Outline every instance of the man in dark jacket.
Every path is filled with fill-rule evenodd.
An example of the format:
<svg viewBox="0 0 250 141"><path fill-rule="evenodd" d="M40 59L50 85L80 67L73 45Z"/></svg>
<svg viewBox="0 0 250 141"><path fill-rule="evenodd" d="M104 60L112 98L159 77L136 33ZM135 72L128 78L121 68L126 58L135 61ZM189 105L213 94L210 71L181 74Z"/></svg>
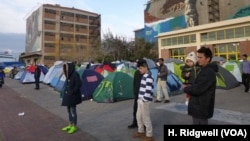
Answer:
<svg viewBox="0 0 250 141"><path fill-rule="evenodd" d="M69 115L69 125L65 126L67 127L62 128L63 131L67 131L70 134L75 133L77 130L77 126L76 128L77 122L77 116L76 105L80 104L82 101L81 93L80 90L81 84L81 80L79 75L75 70L75 64L73 63L68 63L63 65L63 70L66 77L65 85L64 89L64 93L62 97L62 106L67 106L67 110Z"/></svg>
<svg viewBox="0 0 250 141"><path fill-rule="evenodd" d="M137 107L138 96L140 85L142 77L143 76L140 72L138 68L138 62L142 61L140 60L138 60L137 63L137 69L134 75L133 84L133 90L135 98L134 100L133 111L133 120L132 124L127 127L130 128L137 128L137 122L136 115L137 109L138 105Z"/></svg>
<svg viewBox="0 0 250 141"><path fill-rule="evenodd" d="M36 63L35 65L35 70L34 74L35 84L35 88L37 91L40 87L39 88L40 79L41 71L38 65Z"/></svg>
<svg viewBox="0 0 250 141"><path fill-rule="evenodd" d="M158 70L157 85L157 96L155 102L155 103L160 102L161 102L162 96L162 92L163 92L165 100L164 99L164 103L166 103L170 102L169 93L168 95L167 87L167 83L168 69L166 65L164 63L164 59L162 58L160 58L158 62L159 63Z"/></svg>
<svg viewBox="0 0 250 141"><path fill-rule="evenodd" d="M214 63L210 63L210 62L212 58L212 53L210 49L205 47L201 47L197 52L198 52L198 62L201 67L201 70L192 84L193 85L184 85L184 92L190 94L190 98L188 108L188 114L192 116L194 125L207 125L208 123L208 119L213 117L215 100L216 82L216 73L218 70L218 65Z"/></svg>

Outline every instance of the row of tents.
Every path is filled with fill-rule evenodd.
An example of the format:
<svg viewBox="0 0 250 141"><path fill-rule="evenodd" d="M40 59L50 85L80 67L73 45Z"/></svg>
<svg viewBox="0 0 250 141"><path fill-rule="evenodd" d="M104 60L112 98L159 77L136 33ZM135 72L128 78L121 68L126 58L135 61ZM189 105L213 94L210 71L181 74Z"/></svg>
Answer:
<svg viewBox="0 0 250 141"><path fill-rule="evenodd" d="M136 70L135 64L130 62L122 62L124 63L108 64L101 64L91 65L87 70L85 66L77 67L77 71L81 77L82 83L81 89L83 101L84 100L92 99L97 102L114 102L122 100L130 99L134 98L133 91L133 77ZM230 89L239 86L241 81L241 77L239 68L239 64L235 62L226 62L222 65L219 65L219 71L217 74L217 88L224 89ZM63 92L63 88L65 83L66 77L64 76L62 67L64 62L60 61L56 61L52 67L48 69L41 65L42 74L40 78L40 82L50 86L54 88L57 92ZM182 88L182 84L184 81L181 77L181 68L184 64L181 60L172 59L170 60L166 60L165 63L168 67L170 71L167 77L167 89L170 95L173 95L183 93ZM30 66L23 70L19 71L15 78L17 80L24 84L25 83L34 83L33 66ZM149 65L150 70L154 79L156 80L157 76L158 70L154 61L150 59L144 58ZM154 80L154 95L156 95L157 84Z"/></svg>

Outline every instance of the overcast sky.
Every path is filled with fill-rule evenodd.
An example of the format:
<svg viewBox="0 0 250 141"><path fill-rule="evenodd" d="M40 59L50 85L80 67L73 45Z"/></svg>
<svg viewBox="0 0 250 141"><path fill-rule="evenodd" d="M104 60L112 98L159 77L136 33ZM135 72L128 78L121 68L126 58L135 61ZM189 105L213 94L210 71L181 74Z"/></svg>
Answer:
<svg viewBox="0 0 250 141"><path fill-rule="evenodd" d="M111 32L115 34L124 34L125 36L134 37L133 31L140 28L143 28L143 23L144 23L143 19L144 5L146 2L146 0L1 0L0 7L1 11L0 18L1 21L0 32L7 33L25 33L26 18L35 10L40 6L45 3L54 4L59 4L66 7L76 7L74 8L90 11L96 13L101 14L102 26L102 31L107 31L109 28Z"/></svg>
<svg viewBox="0 0 250 141"><path fill-rule="evenodd" d="M101 19L102 33L104 33L109 30L115 35L123 36L129 38L134 38L134 30L139 29L144 27L144 6L148 0L1 0L0 7L1 11L0 18L1 27L0 25L0 33L21 33L25 34L26 30L26 18L31 15L31 13L43 4L59 4L66 7L75 7L75 8L93 12L101 15ZM6 48L0 46L1 51Z"/></svg>

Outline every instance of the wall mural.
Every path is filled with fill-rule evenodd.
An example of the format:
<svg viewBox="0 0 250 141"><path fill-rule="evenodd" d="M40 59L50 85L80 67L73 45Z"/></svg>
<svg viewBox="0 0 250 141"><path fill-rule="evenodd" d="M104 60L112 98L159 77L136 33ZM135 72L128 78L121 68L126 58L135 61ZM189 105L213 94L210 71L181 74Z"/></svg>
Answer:
<svg viewBox="0 0 250 141"><path fill-rule="evenodd" d="M189 18L188 20L190 24L188 25L191 26L196 25L197 23L196 19L197 13L194 9L195 9L195 7L192 3L197 1L195 0L166 0L164 1L158 1L154 3L148 3L144 11L144 18L145 22L144 29L144 39L149 42L156 42L157 38L155 37L160 33L167 32L179 29L182 29L187 27L186 20L187 16ZM156 9L155 7L157 6L161 6L158 11L154 10ZM188 4L188 8L184 8L186 4ZM185 9L187 11L185 16L185 14L184 13ZM151 9L151 6L155 6L153 7Z"/></svg>
<svg viewBox="0 0 250 141"><path fill-rule="evenodd" d="M41 47L40 45L41 39L39 31L39 9L35 11L34 11L31 16L27 18L26 23L27 21L26 28L26 52L30 53L32 52L41 51Z"/></svg>
<svg viewBox="0 0 250 141"><path fill-rule="evenodd" d="M248 6L246 7L239 8L241 9L236 13L234 14L236 15L234 15L228 19L232 19L242 17L249 16L250 14L250 6Z"/></svg>

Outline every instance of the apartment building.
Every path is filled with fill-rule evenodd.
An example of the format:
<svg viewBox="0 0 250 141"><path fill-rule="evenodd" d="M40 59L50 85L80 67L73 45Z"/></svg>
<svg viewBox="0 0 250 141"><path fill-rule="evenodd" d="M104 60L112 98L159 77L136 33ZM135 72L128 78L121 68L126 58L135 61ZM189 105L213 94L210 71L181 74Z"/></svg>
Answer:
<svg viewBox="0 0 250 141"><path fill-rule="evenodd" d="M28 64L36 63L50 66L54 64L54 62L59 60L72 62L73 61L82 62L92 60L95 55L95 50L100 46L101 30L101 17L99 14L78 9L74 8L63 7L59 5L43 4L28 17L26 21L26 39L25 54L21 54L21 58Z"/></svg>

